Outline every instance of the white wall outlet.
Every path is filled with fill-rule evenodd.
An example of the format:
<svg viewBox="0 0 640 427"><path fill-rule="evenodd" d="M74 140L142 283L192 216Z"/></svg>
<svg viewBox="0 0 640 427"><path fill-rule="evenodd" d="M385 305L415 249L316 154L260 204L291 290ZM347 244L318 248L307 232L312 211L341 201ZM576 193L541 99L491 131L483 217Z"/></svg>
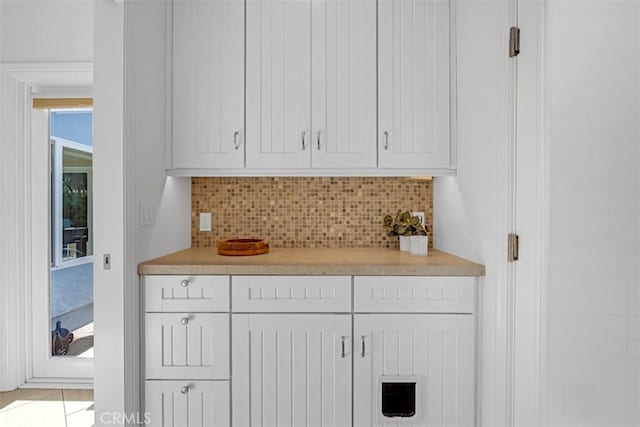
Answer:
<svg viewBox="0 0 640 427"><path fill-rule="evenodd" d="M211 213L206 212L208 213L201 212L199 215L200 227L199 226L200 231L212 231L212 220Z"/></svg>
<svg viewBox="0 0 640 427"><path fill-rule="evenodd" d="M425 225L425 212L415 211L410 214L413 216L418 216L420 219L422 225Z"/></svg>

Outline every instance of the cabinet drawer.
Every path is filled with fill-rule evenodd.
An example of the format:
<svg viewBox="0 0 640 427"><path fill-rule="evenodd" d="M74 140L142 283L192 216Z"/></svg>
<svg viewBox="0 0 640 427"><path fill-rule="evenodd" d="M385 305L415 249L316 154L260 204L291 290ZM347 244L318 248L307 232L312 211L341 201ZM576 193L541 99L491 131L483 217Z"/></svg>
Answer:
<svg viewBox="0 0 640 427"><path fill-rule="evenodd" d="M362 313L414 312L421 313L473 313L475 306L475 278L471 277L413 276L356 276L354 280L354 311Z"/></svg>
<svg viewBox="0 0 640 427"><path fill-rule="evenodd" d="M148 425L155 427L193 427L197 426L226 427L230 426L230 394L228 381L145 381L145 412L147 412Z"/></svg>
<svg viewBox="0 0 640 427"><path fill-rule="evenodd" d="M145 312L229 312L229 276L144 276L145 306Z"/></svg>
<svg viewBox="0 0 640 427"><path fill-rule="evenodd" d="M351 276L232 276L232 308L234 312L351 312Z"/></svg>
<svg viewBox="0 0 640 427"><path fill-rule="evenodd" d="M145 366L147 379L229 379L230 327L228 314L193 313L150 313L145 315L146 340L145 345Z"/></svg>

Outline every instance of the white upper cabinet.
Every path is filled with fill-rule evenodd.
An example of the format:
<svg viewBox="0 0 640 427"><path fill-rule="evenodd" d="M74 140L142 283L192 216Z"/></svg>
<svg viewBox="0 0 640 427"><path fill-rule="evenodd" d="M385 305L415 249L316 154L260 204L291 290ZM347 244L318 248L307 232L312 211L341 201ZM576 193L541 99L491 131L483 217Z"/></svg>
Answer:
<svg viewBox="0 0 640 427"><path fill-rule="evenodd" d="M313 0L312 5L312 71L312 164L314 168L376 168L376 153L376 2L372 0Z"/></svg>
<svg viewBox="0 0 640 427"><path fill-rule="evenodd" d="M446 0L378 0L378 78L379 82L378 105L379 111L378 138L379 168L450 168L450 3Z"/></svg>
<svg viewBox="0 0 640 427"><path fill-rule="evenodd" d="M173 0L173 82L172 95L173 107L172 168L244 168L244 19L245 9L243 0Z"/></svg>
<svg viewBox="0 0 640 427"><path fill-rule="evenodd" d="M451 59L455 53L451 47L450 0L173 0L172 144L169 165L171 175L391 175L448 174L453 169L451 131Z"/></svg>
<svg viewBox="0 0 640 427"><path fill-rule="evenodd" d="M246 79L247 167L256 169L291 168L309 168L311 160L310 63L311 58L310 43L311 20L310 15L311 5L310 0L247 0L246 5Z"/></svg>

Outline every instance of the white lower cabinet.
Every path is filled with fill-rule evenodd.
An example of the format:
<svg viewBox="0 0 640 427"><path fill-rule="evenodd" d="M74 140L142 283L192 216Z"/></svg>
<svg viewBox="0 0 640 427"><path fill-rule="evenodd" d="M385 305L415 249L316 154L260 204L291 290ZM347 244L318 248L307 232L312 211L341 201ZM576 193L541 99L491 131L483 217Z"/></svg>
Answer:
<svg viewBox="0 0 640 427"><path fill-rule="evenodd" d="M145 408L148 425L155 427L226 427L230 426L229 401L229 381L154 381L148 380L145 384Z"/></svg>
<svg viewBox="0 0 640 427"><path fill-rule="evenodd" d="M409 425L417 427L448 426L468 427L474 425L474 359L474 324L472 315L436 314L355 314L354 319L354 427Z"/></svg>
<svg viewBox="0 0 640 427"><path fill-rule="evenodd" d="M337 427L351 426L352 368L351 315L329 314L308 315L280 314L233 314L232 319L232 415L234 427L318 426Z"/></svg>
<svg viewBox="0 0 640 427"><path fill-rule="evenodd" d="M475 423L475 278L340 276L208 276L183 278L166 276L143 280L145 287L145 407L151 426L166 427L218 426L249 427L311 426L316 427L433 427L473 427Z"/></svg>

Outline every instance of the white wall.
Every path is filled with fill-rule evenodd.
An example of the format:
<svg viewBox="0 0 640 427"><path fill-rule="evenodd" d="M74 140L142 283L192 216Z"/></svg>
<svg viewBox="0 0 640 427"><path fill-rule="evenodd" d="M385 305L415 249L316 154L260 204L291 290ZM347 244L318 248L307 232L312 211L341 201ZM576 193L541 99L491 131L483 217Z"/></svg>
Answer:
<svg viewBox="0 0 640 427"><path fill-rule="evenodd" d="M481 362L480 366L482 385L479 396L481 426L503 426L507 391L503 381L504 357L497 344L503 340L505 318L498 309L505 298L499 285L505 281L501 277L505 261L504 254L501 250L507 234L505 191L499 187L504 181L504 151L507 143L506 128L508 121L507 101L509 93L509 63L506 55L509 3L504 1L488 1L462 0L457 3L457 115L458 176L434 178L434 247L485 264L486 272L481 294L482 306L480 317L483 335L479 350Z"/></svg>
<svg viewBox="0 0 640 427"><path fill-rule="evenodd" d="M126 179L124 132L124 1L97 1L95 5L94 71L94 194L99 194L94 199L94 250L96 262L94 266L94 318L95 324L94 389L96 425L100 426L113 419L112 413L124 414L127 408L126 382L132 380L126 375L125 366L136 363L136 359L130 356L131 349L124 340L128 316L125 299L132 291L125 286L127 270L126 262L131 250L128 246L125 191ZM102 269L103 254L111 254L111 269ZM110 413L105 420L105 413Z"/></svg>
<svg viewBox="0 0 640 427"><path fill-rule="evenodd" d="M546 372L543 392L547 426L640 426L640 253L639 249L640 235L640 4L636 1L575 1L549 0L546 6L545 64L547 127L548 230L549 260L546 287Z"/></svg>
<svg viewBox="0 0 640 427"><path fill-rule="evenodd" d="M167 0L142 0L127 2L126 15L127 28L126 39L126 111L127 143L133 146L135 199L137 214L135 227L136 241L135 259L137 263L191 246L191 178L166 177L165 146L170 130L168 89L170 85L170 52L166 45L171 42L168 38L167 15L170 11ZM152 224L143 224L139 221L143 205L150 215Z"/></svg>
<svg viewBox="0 0 640 427"><path fill-rule="evenodd" d="M24 116L27 86L33 83L45 85L62 79L64 85L74 85L60 76L47 81L37 71L44 61L60 63L91 63L93 54L93 2L78 0L0 0L0 69L2 73L0 80L0 95L2 102L0 110L0 166L3 176L0 192L2 200L0 205L0 278L3 284L0 288L0 300L4 306L0 310L0 335L5 336L15 335L26 336L27 331L17 332L29 325L26 311L31 268L30 255L31 240L29 214L31 204L30 193L30 149L28 137L18 118ZM0 390L9 390L21 385L28 375L26 341L22 340L12 347L4 349L0 355ZM10 75L19 68L27 73L20 78ZM90 80L85 77L82 84L86 85ZM10 63L20 62L25 64L18 66Z"/></svg>
<svg viewBox="0 0 640 427"><path fill-rule="evenodd" d="M0 0L0 62L91 62L93 57L93 1L89 0Z"/></svg>

